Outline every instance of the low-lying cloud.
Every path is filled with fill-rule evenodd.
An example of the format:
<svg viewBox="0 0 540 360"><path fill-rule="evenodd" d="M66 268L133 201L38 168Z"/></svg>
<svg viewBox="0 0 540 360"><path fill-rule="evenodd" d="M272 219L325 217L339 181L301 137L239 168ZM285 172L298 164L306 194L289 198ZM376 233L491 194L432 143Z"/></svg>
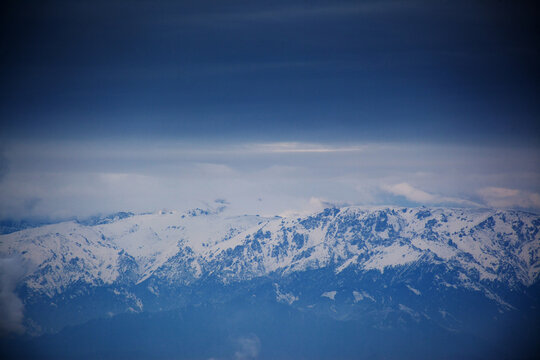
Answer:
<svg viewBox="0 0 540 360"><path fill-rule="evenodd" d="M22 333L26 330L23 325L24 311L24 306L22 302L15 293L15 288L23 273L22 268L17 260L13 258L2 258L0 261L0 335L4 335L10 333Z"/></svg>
<svg viewBox="0 0 540 360"><path fill-rule="evenodd" d="M488 187L477 190L479 194L486 204L491 207L500 208L510 208L533 209L540 209L540 194L532 192L515 189L496 187Z"/></svg>
<svg viewBox="0 0 540 360"><path fill-rule="evenodd" d="M466 206L483 206L480 204L469 200L452 197L443 196L426 192L416 188L407 183L400 183L398 184L382 186L382 189L394 195L402 196L409 200L420 204L433 205L439 205L446 204Z"/></svg>
<svg viewBox="0 0 540 360"><path fill-rule="evenodd" d="M261 346L261 342L259 338L254 334L249 335L240 337L236 340L237 346L238 344L238 349L235 353L233 359L236 360L252 360L257 359L260 351Z"/></svg>

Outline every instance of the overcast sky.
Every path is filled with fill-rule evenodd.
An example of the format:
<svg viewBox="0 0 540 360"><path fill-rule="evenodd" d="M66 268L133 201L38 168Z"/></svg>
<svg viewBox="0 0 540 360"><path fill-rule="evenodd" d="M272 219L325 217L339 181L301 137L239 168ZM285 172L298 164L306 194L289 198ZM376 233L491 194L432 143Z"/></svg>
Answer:
<svg viewBox="0 0 540 360"><path fill-rule="evenodd" d="M540 211L540 85L538 24L535 9L520 1L276 1L272 2L240 1L23 1L3 2L1 27L0 112L0 218L64 218L123 210L140 212L168 208L181 209L225 199L235 211L266 214L312 211L331 204L497 207Z"/></svg>

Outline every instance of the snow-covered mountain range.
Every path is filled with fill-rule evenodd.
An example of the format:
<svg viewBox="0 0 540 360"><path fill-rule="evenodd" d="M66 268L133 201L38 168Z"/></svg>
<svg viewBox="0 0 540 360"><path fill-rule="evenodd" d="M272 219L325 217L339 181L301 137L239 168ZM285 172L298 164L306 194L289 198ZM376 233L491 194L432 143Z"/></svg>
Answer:
<svg viewBox="0 0 540 360"><path fill-rule="evenodd" d="M36 333L58 330L67 325L124 312L158 311L203 302L219 302L236 296L265 298L300 309L341 319L352 319L376 313L388 320L390 313L416 321L430 319L448 327L458 327L465 324L460 317L460 299L478 299L499 313L515 311L539 300L530 290L537 287L540 270L540 216L531 213L485 209L413 208L377 208L345 207L327 209L313 215L293 218L249 216L227 216L223 209L211 210L194 209L187 212L165 211L148 214L121 213L84 222L70 221L23 230L0 236L0 257L16 259L22 271L16 291L25 306L25 324L27 329Z"/></svg>

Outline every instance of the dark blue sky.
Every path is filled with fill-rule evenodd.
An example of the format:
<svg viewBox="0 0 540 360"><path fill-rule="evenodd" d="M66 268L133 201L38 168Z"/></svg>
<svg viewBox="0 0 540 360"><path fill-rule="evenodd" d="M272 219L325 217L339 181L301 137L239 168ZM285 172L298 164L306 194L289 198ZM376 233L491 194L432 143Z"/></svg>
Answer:
<svg viewBox="0 0 540 360"><path fill-rule="evenodd" d="M536 9L520 1L294 1L149 1L145 0L29 1L2 2L0 89L0 218L66 218L118 211L145 212L163 208L184 209L226 198L238 213L274 214L313 211L330 204L460 206L540 210L540 69L539 17Z"/></svg>
<svg viewBox="0 0 540 360"><path fill-rule="evenodd" d="M243 1L16 1L4 3L2 13L0 109L2 138L154 137L159 138L288 141L349 141L498 142L539 144L539 70L538 11L521 1L305 1L261 2Z"/></svg>

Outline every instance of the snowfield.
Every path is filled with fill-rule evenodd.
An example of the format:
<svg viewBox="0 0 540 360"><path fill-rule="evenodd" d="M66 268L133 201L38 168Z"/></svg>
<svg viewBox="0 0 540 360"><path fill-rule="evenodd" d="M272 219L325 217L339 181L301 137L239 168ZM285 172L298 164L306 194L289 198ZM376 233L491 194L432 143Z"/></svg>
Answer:
<svg viewBox="0 0 540 360"><path fill-rule="evenodd" d="M130 263L131 278L137 284L153 276L163 277L175 281L192 281L210 272L223 281L232 281L262 276L277 272L286 273L333 266L337 274L347 268L384 271L388 268L405 265L429 258L434 262L452 264L459 269L461 285L478 289L483 281L499 281L512 285L516 284L531 285L537 280L540 269L540 250L539 217L528 212L460 209L392 208L371 210L355 207L328 210L302 218L264 218L257 216L242 216L228 217L220 213L198 209L183 213L171 211L131 216L102 224L86 225L75 222L66 222L24 230L0 236L0 257L20 259L25 272L22 281L33 291L51 296L61 293L72 284L82 282L92 286L116 283L124 276L126 263ZM180 268L172 266L180 261L186 266Z"/></svg>

